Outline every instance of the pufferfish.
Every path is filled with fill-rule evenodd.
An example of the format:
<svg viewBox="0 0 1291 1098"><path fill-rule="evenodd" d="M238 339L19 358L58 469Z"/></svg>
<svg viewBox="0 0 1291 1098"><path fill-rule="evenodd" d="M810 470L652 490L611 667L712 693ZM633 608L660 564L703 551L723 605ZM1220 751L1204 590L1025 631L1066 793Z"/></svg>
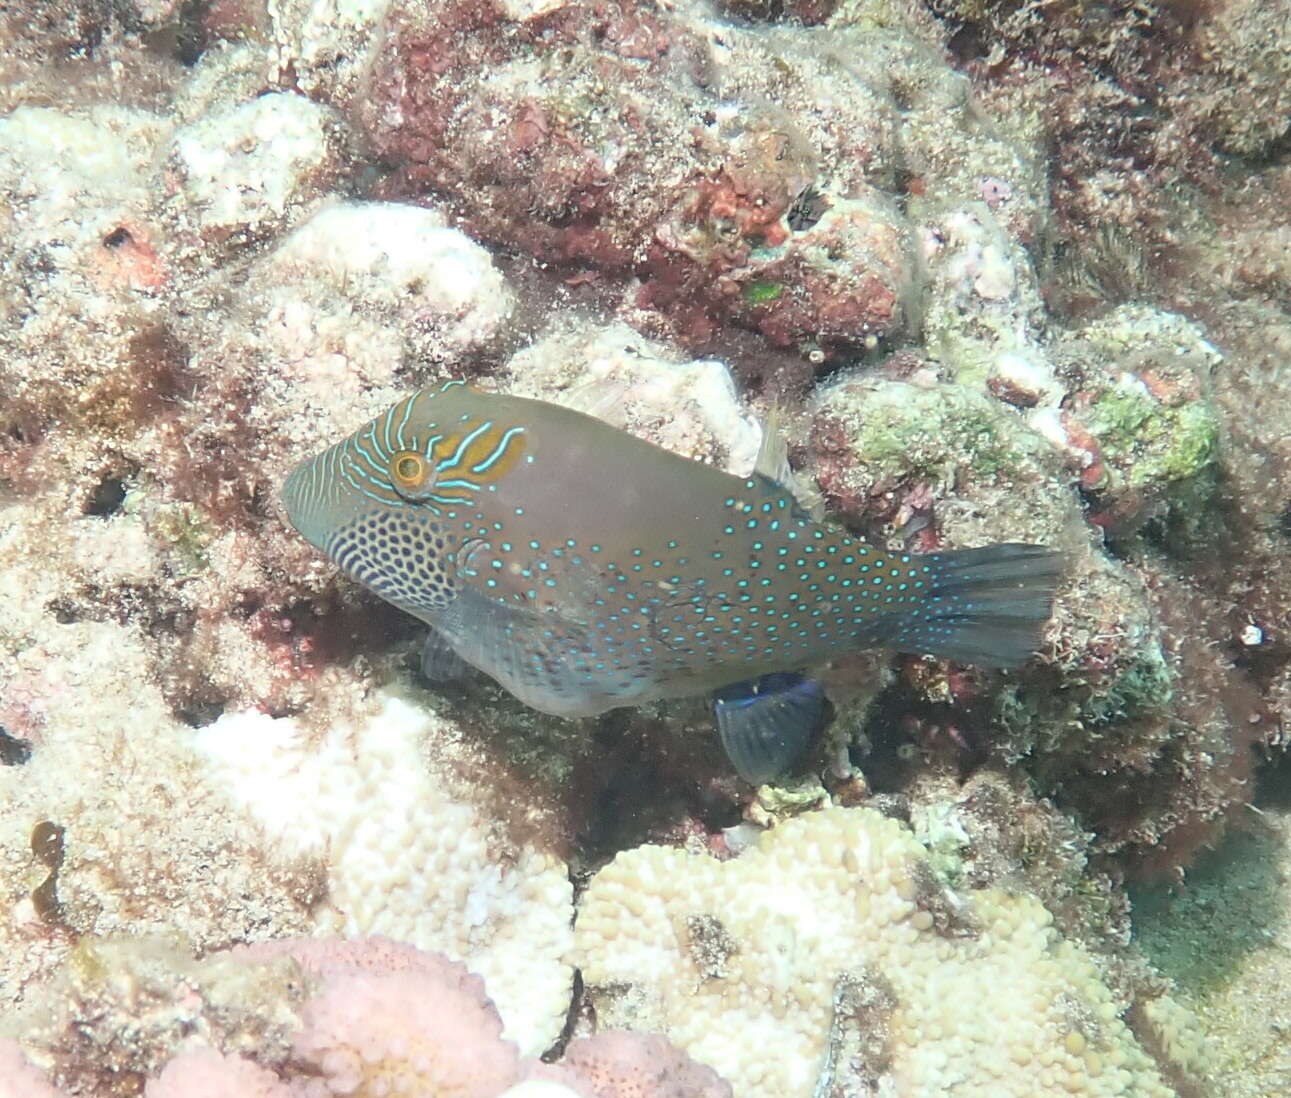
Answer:
<svg viewBox="0 0 1291 1098"><path fill-rule="evenodd" d="M453 380L411 394L353 434L295 467L282 487L283 502L294 527L354 580L432 627L422 663L432 676L458 659L490 675L523 703L549 714L576 719L655 700L712 692L720 741L741 777L758 784L779 774L800 756L825 719L824 691L804 672L850 650L877 646L993 667L1020 663L1035 649L1061 568L1061 555L1042 546L1018 544L918 555L879 549L817 523L780 481L761 471L742 477L681 457L580 412L544 401L490 393Z"/></svg>

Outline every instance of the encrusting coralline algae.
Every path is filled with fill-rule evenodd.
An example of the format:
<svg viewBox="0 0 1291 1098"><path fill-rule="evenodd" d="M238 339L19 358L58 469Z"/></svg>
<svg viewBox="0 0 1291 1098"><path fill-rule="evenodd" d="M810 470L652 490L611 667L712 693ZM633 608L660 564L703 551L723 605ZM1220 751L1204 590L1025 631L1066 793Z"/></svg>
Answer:
<svg viewBox="0 0 1291 1098"><path fill-rule="evenodd" d="M642 1086L627 1061L675 1059L667 1095L1077 1093L1266 1096L1280 1087L1275 1027L1289 1008L1267 944L1286 937L1286 916L1225 852L1254 844L1280 865L1291 670L1283 624L1290 619L1286 215L1284 4L1142 5L1089 20L1080 6L878 2L622 4L605 0L220 0L206 5L59 0L0 14L0 958L0 1094L444 1093L450 1054L479 1043L500 1072L459 1093L608 1097ZM481 679L433 689L417 676L417 626L348 582L288 529L275 498L289 468L417 389L452 378L576 407L677 452L747 476L770 417L785 437L797 496L887 552L931 552L1014 540L1061 548L1069 565L1039 657L1007 676L918 657L849 656L825 672L837 719L791 781L753 793L729 774L702 703L658 703L578 723L533 714ZM1215 969L1195 965L1194 907L1155 894L1235 827L1243 833L1199 871L1213 903L1248 905ZM436 979L456 981L475 1005L452 1021L421 1012ZM1235 1010L1228 987L1260 1000L1260 1010Z"/></svg>

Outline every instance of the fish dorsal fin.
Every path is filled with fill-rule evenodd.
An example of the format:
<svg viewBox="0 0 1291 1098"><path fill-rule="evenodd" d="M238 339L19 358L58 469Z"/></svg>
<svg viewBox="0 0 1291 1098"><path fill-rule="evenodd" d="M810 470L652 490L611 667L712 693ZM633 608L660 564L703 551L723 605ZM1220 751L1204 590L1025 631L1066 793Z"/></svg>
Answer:
<svg viewBox="0 0 1291 1098"><path fill-rule="evenodd" d="M789 462L787 445L781 432L783 416L779 406L773 405L761 422L762 436L753 472L775 483L786 491L794 492L793 475Z"/></svg>
<svg viewBox="0 0 1291 1098"><path fill-rule="evenodd" d="M629 385L623 378L593 377L585 378L564 391L550 398L556 403L591 416L619 429L625 429L627 425L626 401Z"/></svg>
<svg viewBox="0 0 1291 1098"><path fill-rule="evenodd" d="M778 405L773 405L761 422L762 436L753 471L754 475L772 483L781 491L788 493L813 520L820 521L824 513L823 501L818 491L794 473L789 463L788 450L782 430L783 413Z"/></svg>

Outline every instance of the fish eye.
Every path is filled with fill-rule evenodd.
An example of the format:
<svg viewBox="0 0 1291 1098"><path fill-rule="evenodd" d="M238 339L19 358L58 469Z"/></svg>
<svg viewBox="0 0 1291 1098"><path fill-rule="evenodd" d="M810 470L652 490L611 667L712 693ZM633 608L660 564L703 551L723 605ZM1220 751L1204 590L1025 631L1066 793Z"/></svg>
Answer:
<svg viewBox="0 0 1291 1098"><path fill-rule="evenodd" d="M432 471L429 462L420 454L414 451L405 450L394 453L389 461L389 469L392 485L399 494L408 497L413 497L428 486Z"/></svg>

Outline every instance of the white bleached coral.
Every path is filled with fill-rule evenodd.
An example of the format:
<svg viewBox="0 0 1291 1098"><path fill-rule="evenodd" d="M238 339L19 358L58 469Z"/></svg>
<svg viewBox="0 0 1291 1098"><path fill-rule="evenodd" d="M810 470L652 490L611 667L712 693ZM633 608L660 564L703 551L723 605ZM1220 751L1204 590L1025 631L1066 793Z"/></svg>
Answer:
<svg viewBox="0 0 1291 1098"><path fill-rule="evenodd" d="M340 120L329 110L290 92L273 92L201 119L175 133L171 161L188 209L203 231L219 239L231 234L276 232L284 228L301 207L330 190L339 178L344 159Z"/></svg>
<svg viewBox="0 0 1291 1098"><path fill-rule="evenodd" d="M102 104L77 114L24 105L0 120L0 275L10 287L22 287L22 298L6 295L6 305L23 319L5 332L7 346L53 348L53 355L43 363L41 383L62 383L69 374L85 384L85 364L60 361L74 356L67 350L69 321L84 323L96 336L100 349L134 320L159 308L152 295L164 285L167 270L156 250L155 234L144 227L149 206L148 168L166 121L149 112ZM7 349L7 381L21 389L20 356ZM127 286L132 298L125 309L113 292Z"/></svg>
<svg viewBox="0 0 1291 1098"><path fill-rule="evenodd" d="M142 189L139 176L145 168L160 120L152 115L119 107L99 106L80 117L43 107L21 106L0 121L0 180L10 200L29 208L24 225L40 219L31 217L30 203L38 203L41 214L51 210L65 216L64 225L78 225L87 198L103 200L139 199Z"/></svg>
<svg viewBox="0 0 1291 1098"><path fill-rule="evenodd" d="M756 847L730 863L672 848L646 846L620 855L593 879L582 901L574 950L602 1025L661 1030L692 1056L728 1077L740 1098L811 1096L822 1068L839 1082L862 1083L884 1094L996 1098L1073 1095L1168 1098L1173 1095L1122 1019L1123 1006L1105 985L1088 953L1057 935L1047 911L1032 898L985 890L954 897L942 889L927 865L925 850L903 826L871 810L833 808L797 818L764 835Z"/></svg>
<svg viewBox="0 0 1291 1098"><path fill-rule="evenodd" d="M22 633L11 634L0 625L0 725L32 745L26 765L0 768L0 954L0 1015L4 1015L57 967L78 940L113 935L178 934L203 951L252 937L303 933L320 889L316 858L268 853L253 827L204 779L184 739L189 730L171 715L157 683L146 640L134 629L108 621L69 621L37 633L33 617L22 616ZM24 568L0 538L0 578L0 602L16 608L30 600L40 607L47 593L36 580L49 558Z"/></svg>
<svg viewBox="0 0 1291 1098"><path fill-rule="evenodd" d="M572 969L560 960L569 948L573 893L562 862L529 846L508 850L482 811L452 795L445 783L430 776L422 757L424 739L434 730L436 717L396 696L387 696L363 719L335 724L313 745L297 720L247 712L226 715L197 734L198 750L207 756L219 782L275 840L303 853L326 854L329 891L316 925L318 933L383 934L428 950L442 950L484 976L506 1025L506 1034L527 1053L541 1052L559 1036L571 997Z"/></svg>
<svg viewBox="0 0 1291 1098"><path fill-rule="evenodd" d="M275 70L280 77L291 76L291 82L312 98L327 101L341 108L348 106L361 85L362 77L382 39L381 26L392 0L266 0Z"/></svg>
<svg viewBox="0 0 1291 1098"><path fill-rule="evenodd" d="M325 207L303 223L253 269L241 306L253 323L254 336L239 335L210 353L221 366L241 356L253 364L261 395L251 412L251 422L263 436L290 440L291 454L269 475L278 480L294 461L317 449L319 439L340 437L385 408L406 391L407 381L401 373L409 364L454 361L500 336L511 313L514 295L486 251L457 230L449 228L437 211L384 203L345 202Z"/></svg>
<svg viewBox="0 0 1291 1098"><path fill-rule="evenodd" d="M475 345L494 336L509 317L514 298L487 251L457 230L448 227L443 216L434 210L400 204L345 202L320 211L283 242L269 264L274 271L298 280L314 276L343 287L347 298L366 313L386 317L406 329L433 328L441 338L422 351L443 354Z"/></svg>

